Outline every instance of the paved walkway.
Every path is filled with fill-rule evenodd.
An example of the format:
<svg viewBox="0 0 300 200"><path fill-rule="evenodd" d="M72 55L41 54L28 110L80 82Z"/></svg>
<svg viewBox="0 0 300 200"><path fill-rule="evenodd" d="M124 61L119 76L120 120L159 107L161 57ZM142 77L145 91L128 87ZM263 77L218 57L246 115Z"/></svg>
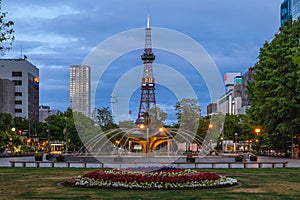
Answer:
<svg viewBox="0 0 300 200"><path fill-rule="evenodd" d="M269 157L265 157L259 156L258 158L258 162L266 162L271 161L278 162L288 162L287 168L300 168L300 159L291 159L283 158ZM10 160L27 161L33 161L35 157L31 156L26 156L28 157L8 157L0 158L0 167L10 167ZM232 159L234 158L216 157L206 157L207 160L213 160L215 161L227 159ZM119 164L115 163L117 164L108 164L108 166L113 167L118 167ZM72 167L82 167L82 164L74 164L76 165L72 165ZM64 167L67 166L63 163L62 163L56 166L60 167ZM183 166L186 167L193 167L194 165L195 164L191 164L191 166L187 165ZM99 165L92 165L90 166L91 168L95 167L99 167ZM140 164L143 165L148 166L152 164L144 163L144 164ZM35 164L29 165L31 164L26 165L29 167L33 167L34 165ZM228 166L226 165L223 166L219 166L222 167L222 168ZM47 167L49 167L45 164L44 166ZM45 157L43 160L47 161L46 160Z"/></svg>

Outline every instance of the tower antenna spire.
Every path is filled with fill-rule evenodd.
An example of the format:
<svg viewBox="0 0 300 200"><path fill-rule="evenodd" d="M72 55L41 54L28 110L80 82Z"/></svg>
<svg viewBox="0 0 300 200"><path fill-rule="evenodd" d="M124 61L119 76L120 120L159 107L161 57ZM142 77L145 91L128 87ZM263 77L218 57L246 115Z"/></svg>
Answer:
<svg viewBox="0 0 300 200"><path fill-rule="evenodd" d="M147 2L147 14L148 12L147 21L147 28L150 28L150 5L149 0Z"/></svg>
<svg viewBox="0 0 300 200"><path fill-rule="evenodd" d="M148 12L147 24L147 28L150 28L150 16Z"/></svg>
<svg viewBox="0 0 300 200"><path fill-rule="evenodd" d="M147 125L150 123L151 119L156 119L157 117L156 108L155 87L155 83L153 73L153 69L152 64L155 59L155 56L152 51L151 31L150 24L150 17L148 12L147 26L145 29L145 47L144 52L141 56L144 66L143 76L142 80L141 93L140 103L137 121L135 122L138 124L142 124ZM150 116L150 109L153 108L155 112L153 116Z"/></svg>

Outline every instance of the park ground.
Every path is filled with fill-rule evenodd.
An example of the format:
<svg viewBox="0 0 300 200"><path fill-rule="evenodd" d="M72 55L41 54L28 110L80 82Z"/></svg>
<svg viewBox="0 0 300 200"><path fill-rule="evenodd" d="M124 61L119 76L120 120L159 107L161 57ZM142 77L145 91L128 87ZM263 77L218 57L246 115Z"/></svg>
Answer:
<svg viewBox="0 0 300 200"><path fill-rule="evenodd" d="M168 190L154 191L132 190L100 189L95 189L73 188L61 186L59 183L70 177L84 174L85 172L97 170L95 169L71 168L20 168L0 167L0 199L90 199L257 199L300 199L300 168L282 168L242 169L200 169L203 171L209 171L235 178L242 184L228 188L199 189L195 190Z"/></svg>

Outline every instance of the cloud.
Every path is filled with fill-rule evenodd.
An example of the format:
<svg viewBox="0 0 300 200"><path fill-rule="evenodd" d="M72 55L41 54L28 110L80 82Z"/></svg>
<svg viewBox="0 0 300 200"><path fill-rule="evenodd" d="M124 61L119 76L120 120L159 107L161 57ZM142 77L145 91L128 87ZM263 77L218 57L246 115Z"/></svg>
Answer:
<svg viewBox="0 0 300 200"><path fill-rule="evenodd" d="M83 0L69 1L53 0L49 1L23 0L2 1L2 9L8 12L8 18L15 22L15 32L16 40L12 50L4 57L15 58L21 57L21 52L26 55L33 64L40 68L41 84L40 88L41 96L40 100L41 104L48 103L51 107L58 106L60 110L66 108L70 102L66 101L64 107L61 102L55 104L55 99L68 99L69 75L69 64L81 64L85 58L95 46L111 36L123 31L145 26L147 14L147 0L132 0L128 1L120 0L101 1L97 0ZM255 63L259 49L265 40L270 40L279 27L279 8L281 1L267 0L228 0L224 1L218 0L185 0L150 0L151 23L152 27L162 27L178 31L187 35L203 46L216 63L222 74L228 71L244 71ZM157 57L156 62L173 67L189 79L196 91L203 111L205 102L209 103L207 89L200 76L190 69L190 64L181 59L161 51L154 51ZM132 68L141 64L140 51L135 51L122 56L112 63L112 67L106 73L103 86L108 88L124 73ZM100 53L107 56L118 54L115 50L107 51ZM134 39L130 40L123 39L132 43L141 42ZM192 52L186 52L193 57L200 57ZM139 48L144 48L144 37ZM127 43L120 43L120 47L128 45ZM167 101L161 104L167 106ZM159 39L152 42L159 43ZM166 78L172 79L172 75ZM142 77L136 77L139 81ZM57 91L53 90L57 86Z"/></svg>
<svg viewBox="0 0 300 200"><path fill-rule="evenodd" d="M37 18L50 19L54 19L62 15L77 14L82 12L80 10L65 4L64 3L63 1L60 1L60 4L55 3L51 5L49 5L50 2L41 1L39 4L33 3L37 1L20 1L13 0L15 1L9 1L5 4L8 4L9 8L10 9L14 11L9 13L9 15L16 20L36 20ZM6 6L4 6L5 10Z"/></svg>

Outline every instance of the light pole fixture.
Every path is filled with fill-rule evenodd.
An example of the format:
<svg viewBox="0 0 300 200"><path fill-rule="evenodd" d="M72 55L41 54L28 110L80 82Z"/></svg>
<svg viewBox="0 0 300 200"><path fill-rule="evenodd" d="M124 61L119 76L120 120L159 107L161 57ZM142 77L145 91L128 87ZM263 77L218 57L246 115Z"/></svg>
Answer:
<svg viewBox="0 0 300 200"><path fill-rule="evenodd" d="M260 128L255 128L254 132L258 135L259 133L260 135L261 129Z"/></svg>
<svg viewBox="0 0 300 200"><path fill-rule="evenodd" d="M238 133L234 133L235 137L235 141L237 144L237 139Z"/></svg>
<svg viewBox="0 0 300 200"><path fill-rule="evenodd" d="M68 153L68 145L69 147L68 140L67 125L67 119L69 118L65 117L65 123L66 121L65 126L65 127L63 131L64 133L66 145L66 153Z"/></svg>

